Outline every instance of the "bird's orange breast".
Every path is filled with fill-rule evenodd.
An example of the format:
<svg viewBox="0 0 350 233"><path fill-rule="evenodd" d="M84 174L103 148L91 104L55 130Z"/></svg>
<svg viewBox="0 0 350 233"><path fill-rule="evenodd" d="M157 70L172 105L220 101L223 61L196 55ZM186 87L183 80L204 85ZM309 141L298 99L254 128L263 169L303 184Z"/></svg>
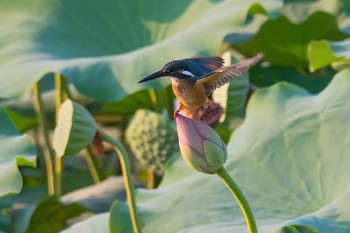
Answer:
<svg viewBox="0 0 350 233"><path fill-rule="evenodd" d="M196 83L192 85L187 82L186 80L172 79L172 87L173 91L179 102L187 108L198 108L203 106L206 105L207 101L207 96L205 93L204 85L197 85Z"/></svg>

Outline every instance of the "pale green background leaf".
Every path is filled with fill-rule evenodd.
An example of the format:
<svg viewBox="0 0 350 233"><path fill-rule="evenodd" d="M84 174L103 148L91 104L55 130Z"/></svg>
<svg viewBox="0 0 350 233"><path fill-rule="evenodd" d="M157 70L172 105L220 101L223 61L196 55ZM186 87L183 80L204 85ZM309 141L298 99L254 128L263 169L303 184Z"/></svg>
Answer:
<svg viewBox="0 0 350 233"><path fill-rule="evenodd" d="M304 21L310 15L315 12L320 11L326 12L333 15L337 18L337 22L341 30L349 35L350 25L350 2L346 0L307 0L303 1L297 0L285 0L284 5L282 9L282 14L286 16L295 23L300 23Z"/></svg>
<svg viewBox="0 0 350 233"><path fill-rule="evenodd" d="M157 0L119 1L106 0L98 1L89 0L85 1L55 0L51 1L41 0L26 1L12 0L6 0L0 2L0 43L1 47L0 52L0 93L2 98L27 98L32 85L47 73L52 72L60 72L72 82L81 93L103 101L116 101L138 90L148 87L163 87L170 82L163 79L141 85L136 82L158 69L167 61L180 58L204 55L213 55L220 52L224 36L234 31L242 25L246 17L248 8L256 1L251 0L243 1L238 0L224 1L201 0L191 1L183 0L161 1ZM262 5L267 11L280 7L282 3L277 0L259 0Z"/></svg>

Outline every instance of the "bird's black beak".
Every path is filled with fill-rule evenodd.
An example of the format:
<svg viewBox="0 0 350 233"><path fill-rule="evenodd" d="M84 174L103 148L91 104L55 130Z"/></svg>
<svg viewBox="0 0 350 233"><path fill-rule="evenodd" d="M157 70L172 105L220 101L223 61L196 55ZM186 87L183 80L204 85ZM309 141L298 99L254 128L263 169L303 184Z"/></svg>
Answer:
<svg viewBox="0 0 350 233"><path fill-rule="evenodd" d="M167 76L168 74L161 71L158 71L154 73L143 79L138 82L138 83L142 83L148 81L162 77Z"/></svg>

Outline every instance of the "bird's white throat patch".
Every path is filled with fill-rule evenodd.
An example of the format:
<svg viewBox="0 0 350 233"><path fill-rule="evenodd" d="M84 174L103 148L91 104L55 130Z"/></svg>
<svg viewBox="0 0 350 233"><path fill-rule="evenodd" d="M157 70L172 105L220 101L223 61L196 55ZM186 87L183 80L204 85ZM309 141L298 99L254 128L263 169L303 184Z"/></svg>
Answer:
<svg viewBox="0 0 350 233"><path fill-rule="evenodd" d="M185 70L184 71L183 69L182 74L187 75L193 77L195 76L189 71Z"/></svg>

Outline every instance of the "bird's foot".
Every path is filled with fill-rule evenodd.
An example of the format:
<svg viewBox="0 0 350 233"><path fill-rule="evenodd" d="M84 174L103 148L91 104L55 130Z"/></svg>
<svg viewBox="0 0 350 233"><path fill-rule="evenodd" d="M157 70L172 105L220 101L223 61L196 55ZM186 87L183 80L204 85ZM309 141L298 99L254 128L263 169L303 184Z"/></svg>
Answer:
<svg viewBox="0 0 350 233"><path fill-rule="evenodd" d="M181 110L182 109L178 109L174 112L173 117L176 118L179 113Z"/></svg>

